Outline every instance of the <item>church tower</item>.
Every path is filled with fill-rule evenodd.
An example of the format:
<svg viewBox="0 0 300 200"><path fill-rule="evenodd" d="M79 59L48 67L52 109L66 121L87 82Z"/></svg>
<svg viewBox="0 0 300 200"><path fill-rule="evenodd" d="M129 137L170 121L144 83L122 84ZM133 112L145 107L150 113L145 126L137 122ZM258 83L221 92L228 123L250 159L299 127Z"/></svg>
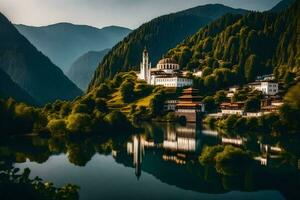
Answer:
<svg viewBox="0 0 300 200"><path fill-rule="evenodd" d="M145 80L149 85L150 83L151 73L150 71L151 67L151 63L149 61L149 55L147 50L145 46L144 52L143 50L143 55L142 62L140 66L140 79Z"/></svg>

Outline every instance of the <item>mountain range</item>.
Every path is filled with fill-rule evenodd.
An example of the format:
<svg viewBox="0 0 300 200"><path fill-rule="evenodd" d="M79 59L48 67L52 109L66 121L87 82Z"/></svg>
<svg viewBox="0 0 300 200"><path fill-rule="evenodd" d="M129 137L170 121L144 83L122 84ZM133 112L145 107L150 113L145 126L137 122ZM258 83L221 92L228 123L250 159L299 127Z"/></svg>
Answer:
<svg viewBox="0 0 300 200"><path fill-rule="evenodd" d="M44 104L50 102L52 102L57 99L68 100L72 100L83 92L72 82L65 76L61 69L56 66L44 55L39 51L22 35L18 31L10 21L5 16L0 13L0 68L17 84L33 98L37 104Z"/></svg>
<svg viewBox="0 0 300 200"><path fill-rule="evenodd" d="M71 66L67 73L67 76L80 88L84 91L86 90L93 76L94 72L98 65L102 60L104 56L108 53L110 49L104 49L106 50L98 51L90 51L83 55L78 58Z"/></svg>
<svg viewBox="0 0 300 200"><path fill-rule="evenodd" d="M76 59L84 54L89 51L98 51L110 48L113 46L131 32L131 30L127 28L115 26L111 26L100 29L93 27L85 25L77 25L69 23L58 23L52 25L37 27L22 25L15 25L19 32L23 35L39 50L44 54L49 57L51 61L59 67L65 72L67 72L72 64Z"/></svg>
<svg viewBox="0 0 300 200"><path fill-rule="evenodd" d="M137 70L141 59L141 53L145 46L147 47L150 54L152 63L156 63L169 49L175 46L189 36L197 32L200 28L227 13L242 14L249 13L245 10L232 8L219 4L210 4L208 5L200 6L179 12L166 15L154 19L149 22L142 25L131 33L124 39L115 46L112 49L104 58L103 60L96 70L95 75L90 85L92 87L100 83L105 79L113 76L120 71Z"/></svg>

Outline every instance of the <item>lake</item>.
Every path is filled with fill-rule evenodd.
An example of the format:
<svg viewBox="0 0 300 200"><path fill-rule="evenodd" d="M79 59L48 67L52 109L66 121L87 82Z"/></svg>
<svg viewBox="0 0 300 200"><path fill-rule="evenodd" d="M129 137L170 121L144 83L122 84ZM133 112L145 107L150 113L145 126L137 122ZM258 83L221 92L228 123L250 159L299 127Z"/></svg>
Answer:
<svg viewBox="0 0 300 200"><path fill-rule="evenodd" d="M296 165L281 158L278 152L283 150L270 144L259 143L248 138L238 137L221 136L215 131L205 130L192 124L188 124L184 126L176 124L154 124L143 124L144 132L132 135L114 134L124 136L83 138L77 139L62 139L31 137L20 137L14 138L0 144L1 155L11 159L15 166L21 169L30 168L32 178L38 176L59 186L70 183L80 186L80 199L86 200L101 199L229 199L299 199L298 189L300 185L299 171ZM256 153L255 164L239 175L231 176L225 176L218 173L213 166L202 166L197 159L205 145L212 145L226 143L248 149ZM295 162L299 161L292 153Z"/></svg>

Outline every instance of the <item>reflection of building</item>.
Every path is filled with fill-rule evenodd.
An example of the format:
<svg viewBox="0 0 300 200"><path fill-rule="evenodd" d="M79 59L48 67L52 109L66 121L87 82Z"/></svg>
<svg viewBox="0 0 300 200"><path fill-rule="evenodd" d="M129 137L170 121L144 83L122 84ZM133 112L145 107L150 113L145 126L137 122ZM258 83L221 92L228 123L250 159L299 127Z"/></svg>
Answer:
<svg viewBox="0 0 300 200"><path fill-rule="evenodd" d="M181 117L185 117L186 121L189 122L197 122L201 119L200 118L201 113L205 112L205 108L203 103L200 101L202 97L198 96L198 90L196 89L190 88L183 90L182 96L179 97L179 101L177 105L176 106L176 110L175 112L176 116Z"/></svg>
<svg viewBox="0 0 300 200"><path fill-rule="evenodd" d="M144 141L141 137L140 135L133 137L133 142L128 142L127 145L127 153L129 154L133 154L133 164L135 168L135 173L138 179L141 175L141 166L142 160L144 153Z"/></svg>
<svg viewBox="0 0 300 200"><path fill-rule="evenodd" d="M163 143L163 148L166 149L179 152L195 152L196 150L196 130L195 126L191 126L193 127L177 127L174 129L166 129L168 130L165 136Z"/></svg>
<svg viewBox="0 0 300 200"><path fill-rule="evenodd" d="M164 110L169 111L175 111L176 107L176 104L179 102L176 100L167 100L166 102L165 100L164 106Z"/></svg>
<svg viewBox="0 0 300 200"><path fill-rule="evenodd" d="M135 168L136 177L137 175L138 179L141 175L141 166L142 162L147 156L147 151L150 157L151 152L161 152L161 158L165 161L170 161L174 162L178 164L186 164L186 160L188 155L195 152L199 149L199 142L197 139L197 128L196 124L188 124L185 126L181 126L172 124L168 124L164 129L163 136L163 140L159 141L155 141L150 138L145 139L145 138L140 136L140 135L132 137L131 141L127 142L127 153L133 156L133 165Z"/></svg>
<svg viewBox="0 0 300 200"><path fill-rule="evenodd" d="M156 68L151 69L151 64L149 61L149 55L146 49L145 49L143 53L143 57L142 62L140 68L139 79L144 80L149 84L154 85L161 85L167 87L180 87L191 86L193 83L193 79L188 77L184 76L179 66L174 59L169 58L165 58L159 61L156 67Z"/></svg>

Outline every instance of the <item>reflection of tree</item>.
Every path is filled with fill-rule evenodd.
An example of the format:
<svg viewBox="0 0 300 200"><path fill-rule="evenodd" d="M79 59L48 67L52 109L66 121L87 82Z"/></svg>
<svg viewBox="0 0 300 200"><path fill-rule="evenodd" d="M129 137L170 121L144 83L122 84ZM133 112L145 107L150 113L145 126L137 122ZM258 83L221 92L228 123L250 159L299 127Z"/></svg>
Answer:
<svg viewBox="0 0 300 200"><path fill-rule="evenodd" d="M68 158L70 162L78 166L84 166L90 161L92 157L95 153L95 149L93 145L89 142L84 142L86 143L74 144L76 143L68 144L67 146Z"/></svg>
<svg viewBox="0 0 300 200"><path fill-rule="evenodd" d="M66 151L65 143L63 139L61 138L50 138L48 141L48 147L50 152L53 153L61 153Z"/></svg>

